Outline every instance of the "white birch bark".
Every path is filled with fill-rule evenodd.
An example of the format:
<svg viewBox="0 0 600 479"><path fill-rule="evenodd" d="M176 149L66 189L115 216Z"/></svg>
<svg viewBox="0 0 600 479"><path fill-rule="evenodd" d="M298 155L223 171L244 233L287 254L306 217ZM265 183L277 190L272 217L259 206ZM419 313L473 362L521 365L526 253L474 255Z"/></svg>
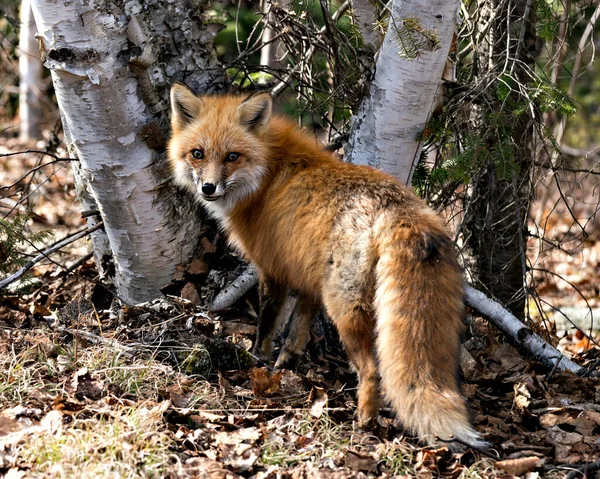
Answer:
<svg viewBox="0 0 600 479"><path fill-rule="evenodd" d="M365 44L375 49L379 48L381 41L381 36L376 29L376 20L375 9L369 0L352 0L352 7L357 26Z"/></svg>
<svg viewBox="0 0 600 479"><path fill-rule="evenodd" d="M378 54L375 75L368 94L361 105L350 137L346 159L352 163L370 165L393 175L408 185L421 150L419 137L427 122L442 75L456 24L459 0L393 0L388 31ZM419 57L411 59L402 54L403 50L396 37L396 31L401 28L404 19L415 19L423 29L432 29L438 41L437 48L419 50Z"/></svg>
<svg viewBox="0 0 600 479"><path fill-rule="evenodd" d="M29 0L23 0L21 4L20 19L19 46L18 54L19 58L19 107L20 137L25 140L41 138L40 122L41 118L40 106L40 86L42 75L42 66L36 35L36 26Z"/></svg>
<svg viewBox="0 0 600 479"><path fill-rule="evenodd" d="M522 352L540 362L550 369L566 370L578 374L584 373L585 369L570 360L526 326L500 304L490 299L479 291L467 285L466 290L466 304L478 311L494 325Z"/></svg>
<svg viewBox="0 0 600 479"><path fill-rule="evenodd" d="M197 207L190 207L171 185L163 154L168 116L167 91L172 81L184 79L196 91L204 91L215 78L216 59L208 46L216 32L214 28L201 29L199 7L184 6L175 0L168 0L150 5L136 0L117 4L106 0L59 2L48 0L32 0L45 65L51 71L69 152L79 157L78 188L87 207L95 205L101 213L115 269L114 279L119 297L128 304L147 301L160 295L160 288L170 282L175 266L188 260L196 243L199 230ZM108 252L96 240L96 259Z"/></svg>

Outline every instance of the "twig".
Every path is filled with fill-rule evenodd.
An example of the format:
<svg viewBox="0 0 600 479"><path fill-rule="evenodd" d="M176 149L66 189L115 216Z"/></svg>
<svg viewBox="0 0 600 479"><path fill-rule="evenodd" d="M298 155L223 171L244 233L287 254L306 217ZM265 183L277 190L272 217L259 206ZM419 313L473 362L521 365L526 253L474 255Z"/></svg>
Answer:
<svg viewBox="0 0 600 479"><path fill-rule="evenodd" d="M99 223L80 232L74 235L69 236L60 241L38 255L24 265L19 271L0 281L0 290L4 289L7 286L20 278L35 265L44 259L47 259L49 255L59 250L65 246L92 233L93 232L98 230L103 227L103 223L99 221Z"/></svg>
<svg viewBox="0 0 600 479"><path fill-rule="evenodd" d="M595 9L580 39L572 72L571 80L569 85L568 94L569 96L573 96L581 64L582 55L586 47L586 42L594 30L594 26L600 15L600 1L596 1ZM594 41L591 42L592 49L594 49ZM593 54L590 63L593 61Z"/></svg>
<svg viewBox="0 0 600 479"><path fill-rule="evenodd" d="M74 271L80 266L83 264L93 256L93 252L91 252L87 254L80 258L66 269L67 273L71 273Z"/></svg>
<svg viewBox="0 0 600 479"><path fill-rule="evenodd" d="M527 355L536 359L550 369L556 367L560 370L567 370L580 375L587 371L563 355L555 348L546 342L520 321L500 304L492 300L482 293L467 285L466 292L466 303L479 312L491 323L497 327L518 349Z"/></svg>
<svg viewBox="0 0 600 479"><path fill-rule="evenodd" d="M38 150L26 150L17 152L9 153L4 153L0 154L0 158L5 157L14 156L22 154L33 153L50 156L55 159L46 163L40 164L31 169L17 180L11 184L0 187L0 190L9 189L16 185L21 181L25 179L26 177L47 166L61 162L68 161L80 161L75 158L62 158L55 155L51 153Z"/></svg>
<svg viewBox="0 0 600 479"><path fill-rule="evenodd" d="M67 333L73 335L73 336L82 338L89 342L96 344L101 344L123 352L126 356L134 356L138 352L137 348L124 345L115 340L102 337L86 331L76 330L60 326L53 328L60 333Z"/></svg>
<svg viewBox="0 0 600 479"><path fill-rule="evenodd" d="M600 469L600 459L590 463L579 465L567 465L559 467L562 469L563 467L573 469L566 475L566 479L570 479L592 477L590 474L592 474Z"/></svg>
<svg viewBox="0 0 600 479"><path fill-rule="evenodd" d="M289 74L271 90L271 95L275 97L286 87L293 76L293 74L299 68L295 66L291 73ZM341 4L339 8L333 13L331 18L332 22L336 22L345 12L350 6L349 0L347 0ZM315 46L311 46L303 59L306 62L312 58L315 50ZM328 27L324 26L318 31L319 35L323 35L326 31Z"/></svg>
<svg viewBox="0 0 600 479"><path fill-rule="evenodd" d="M86 218L91 216L95 216L100 214L100 210L96 209L90 209L92 210L87 210L82 212L81 214L81 218Z"/></svg>
<svg viewBox="0 0 600 479"><path fill-rule="evenodd" d="M230 307L241 298L253 287L258 283L258 275L253 266L249 266L243 273L230 284L227 286L213 299L210 311L214 312L224 310Z"/></svg>

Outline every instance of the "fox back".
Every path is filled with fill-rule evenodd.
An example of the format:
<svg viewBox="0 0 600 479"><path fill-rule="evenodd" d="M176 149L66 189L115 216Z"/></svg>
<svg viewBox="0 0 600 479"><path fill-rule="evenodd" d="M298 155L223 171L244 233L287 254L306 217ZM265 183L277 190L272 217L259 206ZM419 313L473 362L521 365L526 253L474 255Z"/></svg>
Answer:
<svg viewBox="0 0 600 479"><path fill-rule="evenodd" d="M448 232L439 216L393 177L371 168L342 163L311 136L286 119L271 115L271 99L267 93L250 96L196 96L182 84L172 87L172 137L169 144L169 156L177 183L186 187L226 231L230 242L254 264L259 272L261 305L254 353L266 361L270 359L277 318L289 289L298 292L298 303L292 327L282 347L275 367L283 367L303 355L313 318L322 304L339 331L340 337L359 376L358 416L361 423L369 423L378 414L381 398L390 403L404 427L430 442L436 437L483 445L469 423L467 408L458 386L460 336L463 326L463 281Z"/></svg>

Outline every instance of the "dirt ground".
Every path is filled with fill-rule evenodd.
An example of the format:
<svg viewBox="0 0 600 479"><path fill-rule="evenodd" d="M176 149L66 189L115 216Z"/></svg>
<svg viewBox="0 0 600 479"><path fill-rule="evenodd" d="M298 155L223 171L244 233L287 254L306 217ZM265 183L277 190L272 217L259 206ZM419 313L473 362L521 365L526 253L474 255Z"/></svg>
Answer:
<svg viewBox="0 0 600 479"><path fill-rule="evenodd" d="M90 254L89 240L80 240L31 270L30 278L0 298L0 477L218 477L289 478L322 477L564 477L597 477L600 466L600 379L594 376L600 369L600 354L593 331L578 332L567 325L556 328L552 319L562 307L598 309L600 235L590 223L586 241L563 239L575 227L566 214L548 207L547 238L563 238L562 249L541 248L534 240L529 246L532 263L541 267L533 276L542 301L529 303L533 318L548 317L542 328L563 351L591 372L585 378L546 369L522 356L483 319L470 314L462 361L464 380L463 391L472 410L474 425L491 445L488 451L463 450L452 454L447 447L423 447L396 426L389 410L384 409L376 426L362 431L354 421L356 379L340 346L334 342L323 348L323 329L329 328L327 321L319 321L306 359L293 371L276 371L254 363L248 352L255 334L256 299L252 294L225 314L211 315L182 298L171 297L131 308L113 303L109 289L100 284L92 259L80 260ZM47 245L85 226L74 190L69 162L55 162L26 177L27 172L54 158L31 153L0 158L0 216L9 218L25 210L18 200L26 190L31 211L29 226L34 231L49 229L54 233ZM183 278L210 285L194 290L201 303L210 293L210 286L228 279L210 270L223 261L214 254L220 236L206 233L202 269L181 271ZM23 144L14 139L0 138L0 154L46 147L46 143ZM67 153L58 145L56 155L66 157ZM583 205L578 213L582 219L588 212ZM224 258L234 268L236 259Z"/></svg>

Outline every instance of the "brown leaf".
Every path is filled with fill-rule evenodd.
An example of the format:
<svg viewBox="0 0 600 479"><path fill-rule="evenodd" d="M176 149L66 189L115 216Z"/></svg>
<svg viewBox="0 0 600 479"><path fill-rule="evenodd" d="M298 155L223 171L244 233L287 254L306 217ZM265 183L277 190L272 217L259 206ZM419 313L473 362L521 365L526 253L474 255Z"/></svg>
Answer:
<svg viewBox="0 0 600 479"><path fill-rule="evenodd" d="M199 425L205 423L209 423L216 422L218 423L223 422L226 418L226 416L222 414L214 414L210 412L206 411L198 411L197 413L190 416L190 419L195 423L193 424Z"/></svg>
<svg viewBox="0 0 600 479"><path fill-rule="evenodd" d="M355 451L348 450L346 454L345 461L345 466L349 468L354 471L361 471L376 474L377 472L377 462L374 458L369 455L361 454Z"/></svg>
<svg viewBox="0 0 600 479"><path fill-rule="evenodd" d="M71 382L72 391L80 396L87 397L93 400L97 400L104 396L107 392L104 382L91 374L87 368L81 368L75 373Z"/></svg>
<svg viewBox="0 0 600 479"><path fill-rule="evenodd" d="M190 264L188 268L187 273L191 275L197 275L201 274L208 273L209 269L209 268L205 261L201 259L197 258L199 259L194 259Z"/></svg>
<svg viewBox="0 0 600 479"><path fill-rule="evenodd" d="M51 315L51 313L47 307L35 301L31 306L30 308L30 312L35 315L36 314L40 316L47 316Z"/></svg>
<svg viewBox="0 0 600 479"><path fill-rule="evenodd" d="M223 462L237 470L243 472L250 470L254 465L258 459L260 454L258 448L253 445L262 437L262 433L258 427L249 427L230 432L225 431L215 433L214 440L216 444Z"/></svg>
<svg viewBox="0 0 600 479"><path fill-rule="evenodd" d="M510 459L496 462L495 465L498 468L503 470L507 473L512 475L519 476L534 469L543 465L544 460L538 457L534 456L529 456L516 459Z"/></svg>
<svg viewBox="0 0 600 479"><path fill-rule="evenodd" d="M21 429L25 426L22 423L15 419L0 414L0 436L4 436Z"/></svg>
<svg viewBox="0 0 600 479"><path fill-rule="evenodd" d="M526 457L521 457L517 459L507 459L504 461L500 461L496 462L496 467L514 476L519 476L536 468L544 465L544 459L534 456L530 456Z"/></svg>
<svg viewBox="0 0 600 479"><path fill-rule="evenodd" d="M197 290L193 283L189 282L183 287L180 296L189 301L193 304L197 306L201 303L201 298L197 291Z"/></svg>
<svg viewBox="0 0 600 479"><path fill-rule="evenodd" d="M200 243L201 241L201 246L203 251L206 253L212 253L216 252L217 248L214 244L209 241L206 237L202 237Z"/></svg>
<svg viewBox="0 0 600 479"><path fill-rule="evenodd" d="M54 399L52 405L53 409L55 409L69 415L73 414L82 410L85 405L81 402L74 398L68 398L61 395L57 395Z"/></svg>
<svg viewBox="0 0 600 479"><path fill-rule="evenodd" d="M302 392L306 391L303 379L295 372L284 368L281 372L281 393L285 395L291 395L298 394Z"/></svg>
<svg viewBox="0 0 600 479"><path fill-rule="evenodd" d="M531 399L531 395L528 389L526 384L522 383L514 384L513 387L515 396L514 397L514 404L519 412L522 413L528 409L530 405Z"/></svg>
<svg viewBox="0 0 600 479"><path fill-rule="evenodd" d="M278 371L273 374L272 375L267 367L260 367L262 368L253 367L250 372L251 386L254 396L271 396L280 392L281 388L281 382L282 372Z"/></svg>
<svg viewBox="0 0 600 479"><path fill-rule="evenodd" d="M183 468L186 474L185 477L198 478L225 479L236 479L240 477L224 467L224 465L215 460L204 457L194 457L189 459L184 463ZM177 471L175 469L173 477L178 476Z"/></svg>

